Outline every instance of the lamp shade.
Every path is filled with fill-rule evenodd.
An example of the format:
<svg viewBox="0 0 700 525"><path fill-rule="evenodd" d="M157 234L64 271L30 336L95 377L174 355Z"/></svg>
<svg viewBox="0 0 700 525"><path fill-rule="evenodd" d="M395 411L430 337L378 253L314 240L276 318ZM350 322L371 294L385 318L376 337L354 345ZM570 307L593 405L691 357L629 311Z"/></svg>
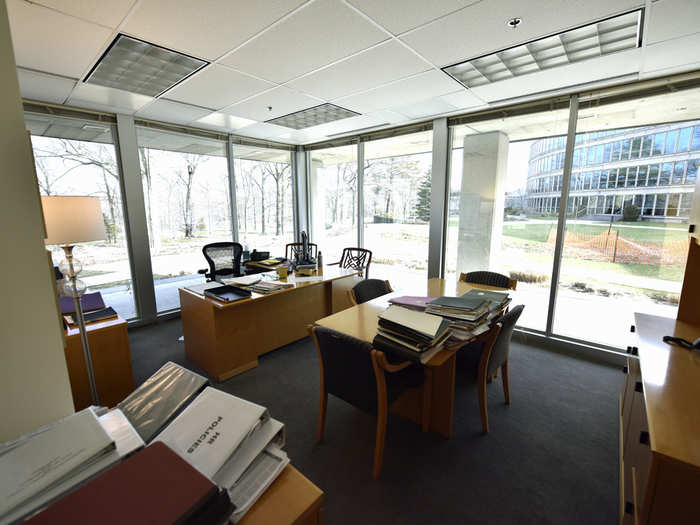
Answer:
<svg viewBox="0 0 700 525"><path fill-rule="evenodd" d="M70 245L79 243L106 239L106 235L99 197L77 196L41 196L42 204L47 234L44 244L65 244Z"/></svg>

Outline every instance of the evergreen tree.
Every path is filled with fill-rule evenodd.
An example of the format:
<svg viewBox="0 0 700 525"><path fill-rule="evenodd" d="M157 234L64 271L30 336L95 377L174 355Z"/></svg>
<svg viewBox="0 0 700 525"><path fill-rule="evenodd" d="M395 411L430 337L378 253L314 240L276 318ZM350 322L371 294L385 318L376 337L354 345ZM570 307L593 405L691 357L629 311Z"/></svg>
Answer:
<svg viewBox="0 0 700 525"><path fill-rule="evenodd" d="M414 209L414 213L417 219L422 221L429 222L431 209L431 171L429 170L419 185L417 195L417 200Z"/></svg>

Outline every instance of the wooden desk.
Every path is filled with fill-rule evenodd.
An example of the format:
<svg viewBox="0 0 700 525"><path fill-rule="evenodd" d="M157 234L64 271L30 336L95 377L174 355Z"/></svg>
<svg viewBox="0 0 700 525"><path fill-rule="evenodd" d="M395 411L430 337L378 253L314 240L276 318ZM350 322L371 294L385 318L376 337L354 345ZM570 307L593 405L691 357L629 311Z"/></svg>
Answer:
<svg viewBox="0 0 700 525"><path fill-rule="evenodd" d="M316 325L333 329L371 343L377 334L378 314L388 307L390 298L406 295L424 295L438 297L445 295L461 295L474 288L503 291L503 289L490 286L474 285L452 279L444 279L432 278L422 285L410 290L399 290L316 321ZM432 380L430 430L449 438L452 434L456 363L455 349L439 351L426 365L431 369L433 376ZM423 396L422 387L408 391L392 405L391 411L420 424Z"/></svg>
<svg viewBox="0 0 700 525"><path fill-rule="evenodd" d="M290 464L282 472L268 489L238 523L238 525L321 525L321 506L324 493Z"/></svg>
<svg viewBox="0 0 700 525"><path fill-rule="evenodd" d="M307 336L306 327L318 319L349 306L348 291L358 280L357 271L325 268L323 274L311 278L289 276L287 281L295 286L282 291L264 295L254 293L251 298L229 303L223 303L183 288L179 290L186 356L219 382L257 366L258 356Z"/></svg>
<svg viewBox="0 0 700 525"><path fill-rule="evenodd" d="M101 405L113 407L135 389L126 320L119 318L86 325L96 384ZM79 330L75 327L66 329L66 340L65 353L75 409L80 410L93 404Z"/></svg>
<svg viewBox="0 0 700 525"><path fill-rule="evenodd" d="M620 398L620 523L625 524L700 523L700 509L695 499L700 491L700 409L697 404L700 397L700 353L664 343L663 336L672 335L693 341L700 336L700 326L667 318L635 313L636 339L639 359L628 358L627 373Z"/></svg>

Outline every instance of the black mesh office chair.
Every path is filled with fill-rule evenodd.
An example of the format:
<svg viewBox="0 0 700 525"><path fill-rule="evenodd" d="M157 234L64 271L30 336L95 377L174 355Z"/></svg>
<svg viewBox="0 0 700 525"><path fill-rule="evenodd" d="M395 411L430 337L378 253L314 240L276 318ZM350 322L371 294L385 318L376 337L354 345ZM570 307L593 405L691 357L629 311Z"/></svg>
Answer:
<svg viewBox="0 0 700 525"><path fill-rule="evenodd" d="M319 354L321 370L321 384L320 407L317 434L318 443L323 440L328 392L365 412L377 414L377 424L373 474L374 478L378 478L382 465L388 407L407 389L422 385L424 378L424 369L416 363L406 362L393 365L388 363L383 353L373 349L371 344L353 337L325 327L310 327L310 333Z"/></svg>
<svg viewBox="0 0 700 525"><path fill-rule="evenodd" d="M372 254L371 250L360 248L344 248L341 257L340 261L334 263L330 263L330 265L339 265L340 268L358 270L361 276L368 277L369 267L371 262Z"/></svg>
<svg viewBox="0 0 700 525"><path fill-rule="evenodd" d="M203 254L209 266L209 270L205 269L200 269L197 273L204 274L208 281L216 280L220 277L233 277L241 275L240 263L243 249L241 244L234 242L218 242L205 245L202 249Z"/></svg>
<svg viewBox="0 0 700 525"><path fill-rule="evenodd" d="M477 386L483 431L488 434L489 430L486 394L486 386L489 378L493 377L500 367L501 371L505 401L506 404L510 404L509 373L508 365L510 345L513 330L525 306L519 304L500 317L492 327L479 342L471 343L457 352L457 363L459 382L460 386Z"/></svg>
<svg viewBox="0 0 700 525"><path fill-rule="evenodd" d="M515 290L517 286L517 281L499 273L488 271L473 271L475 272L463 273L460 274L460 280L468 283L485 285Z"/></svg>
<svg viewBox="0 0 700 525"><path fill-rule="evenodd" d="M374 279L366 279L357 283L349 292L350 302L354 305L360 304L389 293L394 292L388 280Z"/></svg>

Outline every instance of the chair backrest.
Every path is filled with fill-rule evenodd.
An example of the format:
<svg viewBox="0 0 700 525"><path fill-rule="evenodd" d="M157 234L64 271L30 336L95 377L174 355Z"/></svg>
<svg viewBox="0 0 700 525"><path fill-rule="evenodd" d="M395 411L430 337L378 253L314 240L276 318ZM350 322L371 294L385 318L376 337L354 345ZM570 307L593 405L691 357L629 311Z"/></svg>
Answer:
<svg viewBox="0 0 700 525"><path fill-rule="evenodd" d="M460 280L469 283L485 285L515 290L517 285L517 280L511 279L507 276L495 272L487 271L474 271L476 272L461 273Z"/></svg>
<svg viewBox="0 0 700 525"><path fill-rule="evenodd" d="M316 341L322 362L324 385L326 391L363 410L370 412L376 411L377 401L376 379L371 357L372 345L353 337L328 328L316 326L311 330Z"/></svg>
<svg viewBox="0 0 700 525"><path fill-rule="evenodd" d="M340 262L340 268L359 270L361 276L368 277L369 268L372 256L372 251L362 248L344 248L342 254Z"/></svg>
<svg viewBox="0 0 700 525"><path fill-rule="evenodd" d="M217 242L205 245L202 249L204 257L209 265L209 273L205 274L207 279L214 280L219 276L236 275L240 275L240 264L242 252L242 245L236 242Z"/></svg>
<svg viewBox="0 0 700 525"><path fill-rule="evenodd" d="M295 260L298 253L301 256L303 248L303 243L299 242L295 242L286 244L285 251L285 257L289 260ZM309 249L311 253L311 257L315 259L317 258L318 246L314 243L308 243Z"/></svg>
<svg viewBox="0 0 700 525"><path fill-rule="evenodd" d="M502 316L497 321L501 326L501 330L495 342L489 359L488 368L488 376L490 377L502 364L508 360L509 354L510 343L512 336L513 330L524 308L524 305L519 305L514 307Z"/></svg>
<svg viewBox="0 0 700 525"><path fill-rule="evenodd" d="M379 279L366 279L357 283L352 290L355 300L359 304L364 303L373 299L392 292L393 290L388 281Z"/></svg>

